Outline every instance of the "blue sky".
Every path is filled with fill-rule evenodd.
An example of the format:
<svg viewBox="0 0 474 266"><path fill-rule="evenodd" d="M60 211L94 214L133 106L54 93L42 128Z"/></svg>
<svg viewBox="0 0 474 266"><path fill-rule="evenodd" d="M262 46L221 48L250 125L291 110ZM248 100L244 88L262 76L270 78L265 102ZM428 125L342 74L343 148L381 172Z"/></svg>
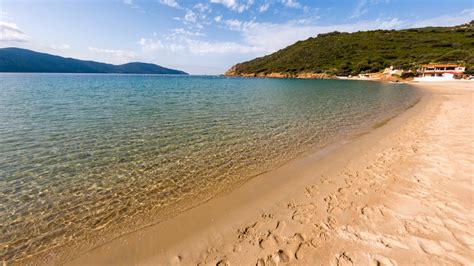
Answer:
<svg viewBox="0 0 474 266"><path fill-rule="evenodd" d="M133 61L152 62L163 66L180 69L193 74L220 74L236 63L274 52L295 42L322 33L336 30L349 32L381 28L386 29L396 29L413 27L458 25L474 19L474 0L350 0L202 0L198 1L184 0L29 0L0 0L0 47L21 47L71 57L114 63L123 63Z"/></svg>

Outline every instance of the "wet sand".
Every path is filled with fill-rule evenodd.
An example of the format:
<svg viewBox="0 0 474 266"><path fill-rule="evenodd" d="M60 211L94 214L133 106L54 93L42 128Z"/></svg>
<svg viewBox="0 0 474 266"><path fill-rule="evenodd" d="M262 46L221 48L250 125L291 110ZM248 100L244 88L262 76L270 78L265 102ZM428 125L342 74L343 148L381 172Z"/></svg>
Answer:
<svg viewBox="0 0 474 266"><path fill-rule="evenodd" d="M223 195L167 221L118 238L68 262L72 265L131 265L188 265L193 264L218 265L332 264L337 265L365 264L384 265L409 264L472 264L474 260L474 200L474 133L474 82L413 83L427 92L419 103L375 130L341 146L287 164L275 171L261 175L229 194Z"/></svg>

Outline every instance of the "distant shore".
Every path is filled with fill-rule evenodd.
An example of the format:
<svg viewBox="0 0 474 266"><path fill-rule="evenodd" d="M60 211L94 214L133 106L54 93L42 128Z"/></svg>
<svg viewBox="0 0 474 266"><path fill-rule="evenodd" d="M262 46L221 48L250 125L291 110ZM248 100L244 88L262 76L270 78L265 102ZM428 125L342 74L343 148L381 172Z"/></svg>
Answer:
<svg viewBox="0 0 474 266"><path fill-rule="evenodd" d="M215 264L219 265L289 263L306 264L310 263L401 264L428 264L453 263L470 264L474 259L473 249L474 235L468 230L474 227L472 169L474 163L472 126L474 122L472 97L474 92L474 83L470 82L413 83L426 92L420 103L373 131L339 147L292 162L275 171L264 174L250 181L228 195L223 195L167 221L124 236L86 253L70 262L71 265L101 264L127 265L134 264Z"/></svg>
<svg viewBox="0 0 474 266"><path fill-rule="evenodd" d="M267 73L243 73L237 74L228 71L224 76L230 77L257 78L273 78L296 79L321 79L344 80L353 80L372 81L395 82L409 83L416 82L413 78L407 78L405 79L395 75L391 75L382 73L369 73L365 76L339 76L331 75L323 73L283 73L279 72ZM457 81L465 82L470 80L464 79L454 79L448 81ZM434 80L429 82L445 82L448 80L440 80L438 81Z"/></svg>

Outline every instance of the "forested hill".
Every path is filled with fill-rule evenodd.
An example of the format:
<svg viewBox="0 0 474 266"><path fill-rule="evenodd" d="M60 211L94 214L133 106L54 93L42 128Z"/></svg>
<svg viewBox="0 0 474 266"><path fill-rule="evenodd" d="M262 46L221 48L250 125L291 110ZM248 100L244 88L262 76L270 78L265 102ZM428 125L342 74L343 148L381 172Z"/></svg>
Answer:
<svg viewBox="0 0 474 266"><path fill-rule="evenodd" d="M0 72L31 72L54 73L111 73L134 74L176 74L187 75L184 71L166 68L158 65L146 63L134 62L121 65L115 65L91 61L87 61L70 58L66 58L54 55L18 48L0 48Z"/></svg>
<svg viewBox="0 0 474 266"><path fill-rule="evenodd" d="M453 27L432 27L397 30L379 30L350 33L335 32L320 34L316 37L301 41L269 55L235 65L225 73L229 76L277 76L296 77L308 75L339 75L343 76L377 72L381 71L385 68L392 65L397 68L410 69L415 69L423 64L432 63L458 63L467 66L468 72L474 72L474 20L469 23Z"/></svg>

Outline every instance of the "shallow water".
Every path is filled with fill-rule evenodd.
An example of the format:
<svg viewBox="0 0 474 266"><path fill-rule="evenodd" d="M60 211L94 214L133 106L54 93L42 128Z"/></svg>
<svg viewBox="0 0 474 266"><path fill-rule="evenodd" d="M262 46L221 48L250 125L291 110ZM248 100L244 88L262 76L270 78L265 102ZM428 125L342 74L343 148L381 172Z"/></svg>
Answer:
<svg viewBox="0 0 474 266"><path fill-rule="evenodd" d="M220 192L231 188L260 173L271 170L306 151L317 149L358 134L404 110L419 99L420 93L409 85L355 81L321 80L259 79L189 76L49 74L1 74L0 79L0 216L0 261L17 259L46 250L84 242L83 246L92 247L120 234L154 223L210 198Z"/></svg>

